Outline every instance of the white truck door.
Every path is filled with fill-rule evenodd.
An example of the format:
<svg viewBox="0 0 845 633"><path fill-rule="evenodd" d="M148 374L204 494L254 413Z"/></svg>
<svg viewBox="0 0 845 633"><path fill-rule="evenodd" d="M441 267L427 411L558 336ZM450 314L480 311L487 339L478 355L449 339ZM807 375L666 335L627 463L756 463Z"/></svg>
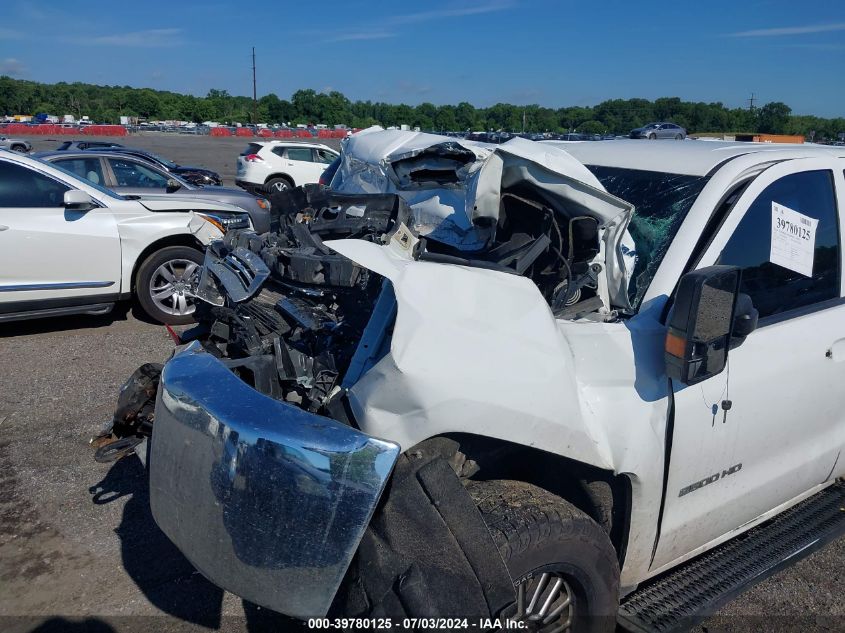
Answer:
<svg viewBox="0 0 845 633"><path fill-rule="evenodd" d="M28 166L0 159L0 314L90 303L114 301L120 292L121 267L120 242L115 219L108 208L97 208L84 212L66 210L63 204L64 193L71 189L69 185Z"/></svg>
<svg viewBox="0 0 845 633"><path fill-rule="evenodd" d="M841 174L835 174L833 159L806 159L783 162L766 170L751 183L735 205L696 267L718 264L738 265L742 270L742 292L749 294L760 313L758 329L739 347L730 352L726 371L695 386L675 386L674 426L665 503L660 536L651 570L656 570L720 538L830 479L842 448L845 419L845 306L843 302L841 212L844 208ZM840 187L838 204L835 183Z"/></svg>

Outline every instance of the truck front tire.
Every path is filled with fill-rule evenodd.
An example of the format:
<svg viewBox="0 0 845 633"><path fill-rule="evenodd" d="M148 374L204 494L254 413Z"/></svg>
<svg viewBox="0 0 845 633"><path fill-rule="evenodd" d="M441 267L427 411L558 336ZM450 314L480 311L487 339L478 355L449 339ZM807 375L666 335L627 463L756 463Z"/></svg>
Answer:
<svg viewBox="0 0 845 633"><path fill-rule="evenodd" d="M619 569L616 553L607 535L595 521L568 502L538 487L518 480L470 481L467 486L513 579L518 596L517 602L504 613L503 617L529 621L531 630L545 631L568 630L576 633L614 631L619 599Z"/></svg>

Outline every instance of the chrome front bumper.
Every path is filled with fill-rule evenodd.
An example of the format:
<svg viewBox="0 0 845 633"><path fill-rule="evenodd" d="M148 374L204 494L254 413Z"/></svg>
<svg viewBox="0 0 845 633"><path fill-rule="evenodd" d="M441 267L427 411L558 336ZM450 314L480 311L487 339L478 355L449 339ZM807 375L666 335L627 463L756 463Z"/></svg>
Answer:
<svg viewBox="0 0 845 633"><path fill-rule="evenodd" d="M219 586L257 604L298 618L325 615L377 504L400 451L399 445L368 436L350 427L262 395L236 377L221 363L194 343L166 363L159 388L150 458L150 498L153 516L160 527L202 574Z"/></svg>

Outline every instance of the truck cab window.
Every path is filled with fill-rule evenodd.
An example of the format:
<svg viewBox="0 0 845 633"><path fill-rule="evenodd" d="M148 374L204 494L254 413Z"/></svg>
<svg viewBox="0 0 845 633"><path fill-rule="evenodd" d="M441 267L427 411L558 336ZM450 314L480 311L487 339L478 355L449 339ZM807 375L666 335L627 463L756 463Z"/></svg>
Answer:
<svg viewBox="0 0 845 633"><path fill-rule="evenodd" d="M779 179L767 187L750 206L720 255L717 264L738 265L742 270L742 292L749 294L759 312L761 319L834 299L840 295L840 252L838 217L834 193L832 172L825 170L794 173ZM811 275L772 262L773 202L818 222L813 237Z"/></svg>

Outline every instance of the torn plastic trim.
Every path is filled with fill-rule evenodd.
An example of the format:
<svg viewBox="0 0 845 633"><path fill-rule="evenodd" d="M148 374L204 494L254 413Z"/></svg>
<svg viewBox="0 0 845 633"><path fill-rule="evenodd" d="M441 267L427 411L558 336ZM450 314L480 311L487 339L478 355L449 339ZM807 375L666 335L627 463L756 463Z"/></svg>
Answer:
<svg viewBox="0 0 845 633"><path fill-rule="evenodd" d="M223 287L229 300L234 303L240 303L256 295L270 274L270 270L261 258L242 246L230 251L223 242L215 242L207 249L195 296L213 305L222 306L226 302L215 281Z"/></svg>

